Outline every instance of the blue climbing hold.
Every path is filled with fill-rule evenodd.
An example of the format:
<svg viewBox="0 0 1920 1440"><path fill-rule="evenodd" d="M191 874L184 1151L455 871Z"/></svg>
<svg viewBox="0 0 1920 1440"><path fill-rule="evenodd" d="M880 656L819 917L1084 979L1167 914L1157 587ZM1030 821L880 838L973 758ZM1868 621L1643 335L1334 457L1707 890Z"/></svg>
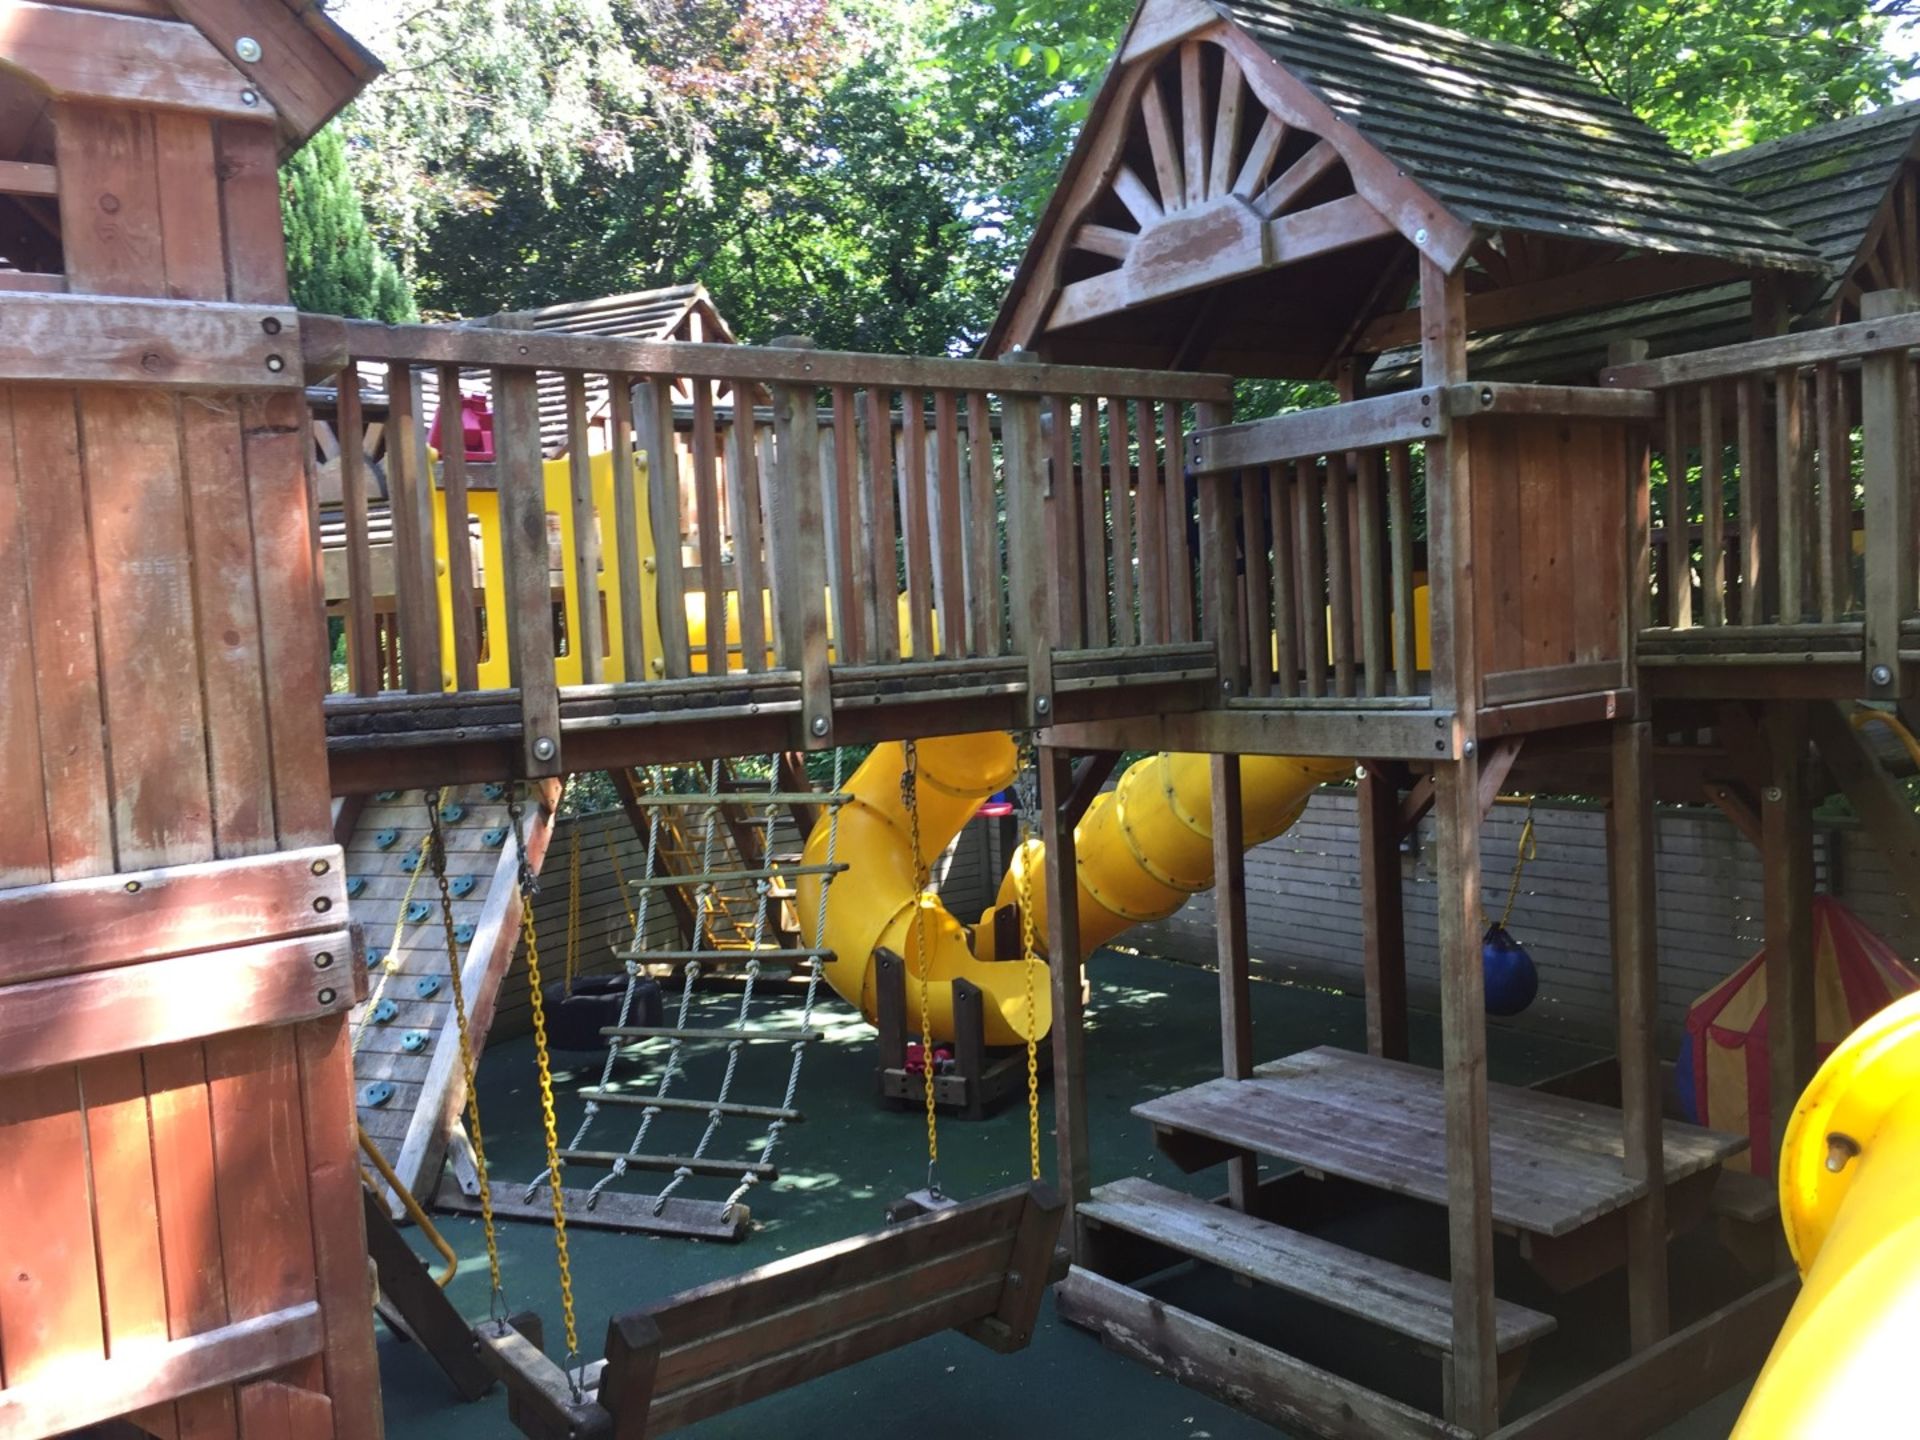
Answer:
<svg viewBox="0 0 1920 1440"><path fill-rule="evenodd" d="M454 937L457 944L464 946L471 943L475 934L475 926L470 923L463 923L455 925Z"/></svg>
<svg viewBox="0 0 1920 1440"><path fill-rule="evenodd" d="M483 797L489 801L502 801L507 798L508 788L504 783L486 783L483 787Z"/></svg>
<svg viewBox="0 0 1920 1440"><path fill-rule="evenodd" d="M427 1042L426 1032L416 1029L407 1031L403 1034L400 1042L402 1050L408 1053L417 1053L425 1049Z"/></svg>
<svg viewBox="0 0 1920 1440"><path fill-rule="evenodd" d="M384 1105L393 1097L394 1087L387 1081L376 1081L362 1087L359 1094L359 1104L365 1108L377 1108Z"/></svg>
<svg viewBox="0 0 1920 1440"><path fill-rule="evenodd" d="M508 837L508 829L503 826L490 828L483 832L482 838L483 844L490 848L498 849L503 847Z"/></svg>
<svg viewBox="0 0 1920 1440"><path fill-rule="evenodd" d="M449 825L456 824L465 818L467 812L465 806L457 802L447 802L441 806L440 814L442 822Z"/></svg>
<svg viewBox="0 0 1920 1440"><path fill-rule="evenodd" d="M367 964L370 969L383 963L389 951L384 947L373 946L368 948L367 957Z"/></svg>
<svg viewBox="0 0 1920 1440"><path fill-rule="evenodd" d="M398 1012L397 1004L391 999L383 998L377 1002L372 1011L370 1018L375 1024L385 1024L391 1022L396 1016Z"/></svg>
<svg viewBox="0 0 1920 1440"><path fill-rule="evenodd" d="M432 997L438 993L442 984L440 977L433 975L426 975L418 978L415 984L415 992L418 998L425 999Z"/></svg>
<svg viewBox="0 0 1920 1440"><path fill-rule="evenodd" d="M419 867L422 855L416 850L403 857L399 867L405 873L414 873Z"/></svg>
<svg viewBox="0 0 1920 1440"><path fill-rule="evenodd" d="M452 898L459 899L469 896L476 887L476 878L471 875L461 875L452 878L449 883L449 893Z"/></svg>
<svg viewBox="0 0 1920 1440"><path fill-rule="evenodd" d="M1486 1011L1493 1016L1510 1017L1522 1013L1533 1002L1538 990L1538 974L1530 953L1501 926L1489 926L1483 941L1483 967Z"/></svg>
<svg viewBox="0 0 1920 1440"><path fill-rule="evenodd" d="M367 882L364 876L351 876L347 879L345 888L347 896L351 899L359 898L365 891Z"/></svg>
<svg viewBox="0 0 1920 1440"><path fill-rule="evenodd" d="M383 828L375 833L374 842L377 848L384 851L392 848L398 841L398 830L393 828Z"/></svg>
<svg viewBox="0 0 1920 1440"><path fill-rule="evenodd" d="M405 913L405 922L413 924L418 924L426 920L431 912L431 908L427 902L416 900L408 904Z"/></svg>

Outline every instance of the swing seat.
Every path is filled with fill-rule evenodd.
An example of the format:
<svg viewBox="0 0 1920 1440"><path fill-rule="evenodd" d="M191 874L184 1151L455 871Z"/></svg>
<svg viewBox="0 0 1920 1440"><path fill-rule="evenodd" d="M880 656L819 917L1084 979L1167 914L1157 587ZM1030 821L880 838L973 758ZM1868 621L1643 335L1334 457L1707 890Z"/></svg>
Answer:
<svg viewBox="0 0 1920 1440"><path fill-rule="evenodd" d="M607 1043L602 1031L621 1024L620 1010L628 978L623 975L577 976L568 995L564 982L548 986L546 993L546 1011L549 1048L561 1052L603 1052ZM634 997L625 1023L642 1027L659 1027L663 1022L663 996L658 982L642 976L634 981Z"/></svg>
<svg viewBox="0 0 1920 1440"><path fill-rule="evenodd" d="M565 1371L541 1352L537 1336L484 1324L476 1328L483 1358L509 1389L509 1417L528 1436L635 1440L660 1435L951 1328L1002 1354L1027 1346L1047 1287L1065 1274L1066 1256L1055 1250L1066 1207L1052 1188L1035 1183L998 1192L706 1285L615 1318L608 1327L605 1359L588 1367L579 1400L574 1398Z"/></svg>

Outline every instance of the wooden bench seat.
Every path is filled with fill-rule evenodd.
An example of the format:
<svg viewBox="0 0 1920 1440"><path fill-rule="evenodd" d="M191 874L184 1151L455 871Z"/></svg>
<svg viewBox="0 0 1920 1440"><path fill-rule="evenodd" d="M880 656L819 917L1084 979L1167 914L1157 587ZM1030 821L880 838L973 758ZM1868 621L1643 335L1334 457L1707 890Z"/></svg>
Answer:
<svg viewBox="0 0 1920 1440"><path fill-rule="evenodd" d="M1006 1190L755 1269L617 1317L609 1324L605 1359L588 1367L577 1398L561 1368L543 1355L536 1337L487 1324L475 1328L484 1359L510 1388L510 1416L534 1440L635 1440L667 1432L951 1328L999 1352L1011 1352L1027 1345L1046 1289L1066 1268L1055 1250L1065 1206L1047 1186L1032 1185Z"/></svg>
<svg viewBox="0 0 1920 1440"><path fill-rule="evenodd" d="M1427 1348L1445 1353L1452 1342L1452 1291L1446 1281L1133 1176L1099 1188L1077 1212L1084 1220L1118 1229L1264 1285L1317 1302L1406 1337ZM1556 1328L1554 1317L1512 1303L1495 1301L1496 1346L1502 1354L1519 1349Z"/></svg>

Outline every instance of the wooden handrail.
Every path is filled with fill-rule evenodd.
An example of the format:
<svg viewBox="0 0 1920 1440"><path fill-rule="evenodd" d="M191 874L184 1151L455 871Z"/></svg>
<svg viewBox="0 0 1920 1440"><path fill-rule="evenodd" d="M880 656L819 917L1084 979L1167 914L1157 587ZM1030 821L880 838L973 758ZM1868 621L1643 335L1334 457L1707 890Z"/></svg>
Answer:
<svg viewBox="0 0 1920 1440"><path fill-rule="evenodd" d="M1829 361L1842 361L1920 347L1920 313L1910 313L1741 343L1659 359L1612 367L1601 372L1601 384L1616 389L1662 389L1702 381L1773 372L1788 367L1797 368Z"/></svg>
<svg viewBox="0 0 1920 1440"><path fill-rule="evenodd" d="M1228 403L1234 382L1226 375L1041 364L1004 367L993 361L665 341L642 341L471 326L393 326L321 315L301 315L300 336L309 381L337 373L350 359L418 365L492 367L817 385L847 384L894 388L977 390L1031 394L1088 393L1134 399Z"/></svg>

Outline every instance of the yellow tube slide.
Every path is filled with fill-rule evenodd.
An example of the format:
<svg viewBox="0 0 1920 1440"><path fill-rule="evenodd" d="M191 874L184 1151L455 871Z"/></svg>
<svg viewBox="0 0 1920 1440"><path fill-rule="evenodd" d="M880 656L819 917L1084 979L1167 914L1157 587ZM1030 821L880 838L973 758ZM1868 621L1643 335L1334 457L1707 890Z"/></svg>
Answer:
<svg viewBox="0 0 1920 1440"><path fill-rule="evenodd" d="M910 1014L917 1014L916 918L926 927L929 1018L935 1038L952 1038L951 980L963 977L984 992L988 1044L1016 1044L1026 1039L1029 1012L1025 977L1017 956L995 956L991 913L971 932L936 901L916 906L908 822L902 800L903 746L892 743L876 747L846 788L854 798L841 811L835 858L852 868L832 889L825 944L836 954L824 972L834 990L872 1021L877 1012L872 952L890 948L907 961ZM1082 949L1087 954L1134 924L1166 917L1213 882L1210 770L1208 756L1160 754L1130 766L1114 792L1099 796L1075 831ZM930 868L985 798L1013 782L1016 752L1007 735L991 733L922 741L917 748L921 856ZM1351 772L1345 761L1249 756L1242 761L1243 833L1249 846L1270 839L1294 824L1315 787ZM1000 888L999 905L1017 904L1019 872L1029 873L1037 933L1045 937L1045 847L1036 839L1021 848ZM797 907L804 935L813 935L821 884L810 877L798 882ZM830 826L824 819L808 838L806 864L823 863L827 856ZM1036 989L1033 1018L1036 1036L1051 1027L1050 997L1044 984Z"/></svg>
<svg viewBox="0 0 1920 1440"><path fill-rule="evenodd" d="M1859 1028L1829 1057L1797 1104L1784 1139L1779 1183L1783 1223L1804 1286L1736 1425L1735 1440L1902 1434L1910 1419L1914 1338L1920 1335L1920 994L1892 1005Z"/></svg>

